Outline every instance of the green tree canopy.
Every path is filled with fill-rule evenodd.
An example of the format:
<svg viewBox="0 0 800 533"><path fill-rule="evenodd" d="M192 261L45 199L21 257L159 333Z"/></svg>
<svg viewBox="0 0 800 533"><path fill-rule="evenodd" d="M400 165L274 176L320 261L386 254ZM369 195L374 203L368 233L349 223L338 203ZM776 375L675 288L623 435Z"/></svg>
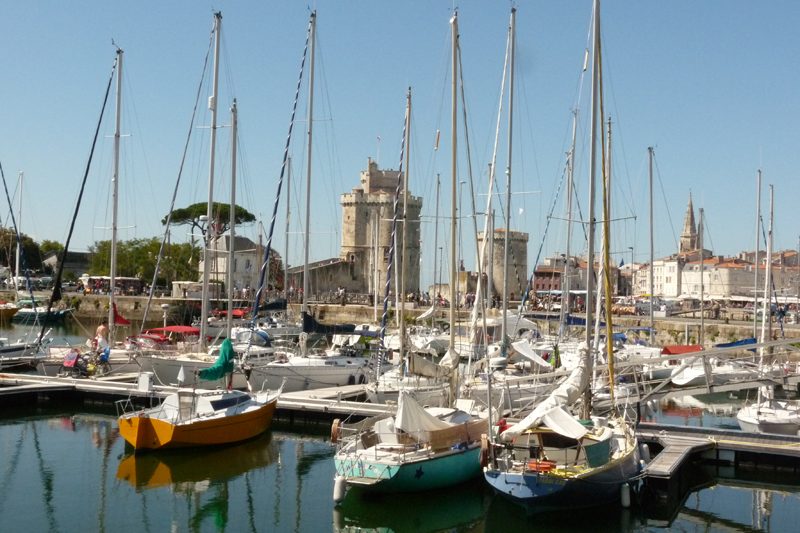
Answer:
<svg viewBox="0 0 800 533"><path fill-rule="evenodd" d="M64 247L60 242L44 239L40 245L40 249L42 256L45 256L52 252L59 254L63 253Z"/></svg>
<svg viewBox="0 0 800 533"><path fill-rule="evenodd" d="M9 228L0 228L0 263L7 265L14 271L16 268L16 246L17 242L15 232ZM29 269L36 270L40 269L42 265L41 260L42 253L39 245L29 236L22 234L21 236L23 257L20 262Z"/></svg>
<svg viewBox="0 0 800 533"><path fill-rule="evenodd" d="M192 235L197 229L199 233L204 229L200 219L207 214L207 202L193 204L187 207L173 210L170 225L190 225L192 229ZM214 202L212 207L214 232L217 236L223 234L229 229L230 213L230 205L218 202ZM251 223L255 221L256 217L244 208L237 205L235 207L235 221L236 225L243 225ZM167 217L162 218L162 224L167 224ZM193 235L192 242L195 240Z"/></svg>
<svg viewBox="0 0 800 533"><path fill-rule="evenodd" d="M138 277L148 283L152 280L162 239L154 237L147 239L134 239L117 243L117 275L128 277ZM166 245L162 259L157 284L164 285L174 280L197 280L199 275L198 264L198 255L190 243ZM111 241L96 241L90 248L91 255L90 274L95 275L109 275Z"/></svg>

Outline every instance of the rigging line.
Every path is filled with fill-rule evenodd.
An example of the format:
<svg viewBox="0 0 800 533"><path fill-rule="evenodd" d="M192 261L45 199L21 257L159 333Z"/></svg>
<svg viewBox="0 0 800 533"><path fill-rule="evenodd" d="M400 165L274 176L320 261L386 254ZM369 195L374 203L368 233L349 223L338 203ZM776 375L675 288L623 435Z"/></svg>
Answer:
<svg viewBox="0 0 800 533"><path fill-rule="evenodd" d="M565 168L559 181L557 189L552 202L545 226L544 231L537 253L528 283L528 287L533 287L535 278L535 271L541 257L546 238L550 224L553 218L552 215L556 207L567 173L566 164ZM529 290L525 290L520 302L520 309L523 309L528 299ZM521 316L521 312L517 318L517 322L514 329L518 326Z"/></svg>
<svg viewBox="0 0 800 533"><path fill-rule="evenodd" d="M660 169L658 165L658 161L654 154L654 161L656 170L656 174L662 195L662 198L667 209L666 210L669 222L669 227L671 228L673 237L673 244L675 247L675 249L679 249L678 240L677 236L675 232L675 227L672 220L671 213L667 200L663 182L661 178Z"/></svg>
<svg viewBox="0 0 800 533"><path fill-rule="evenodd" d="M62 253L62 259L59 263L53 286L54 287L49 300L45 316L46 317L50 316L54 301L61 299L61 281L69 247L74 230L76 221L80 208L81 201L84 193L100 130L111 90L113 79L118 66L118 56L117 56L112 67L102 105L91 146L89 155L73 215L68 234ZM46 320L43 320L41 332L35 341L40 347L45 334L46 324ZM33 298L32 288L31 290L31 297ZM121 50L117 49L120 54Z"/></svg>
<svg viewBox="0 0 800 533"><path fill-rule="evenodd" d="M9 212L12 222L14 230L15 238L20 250L20 265L16 265L19 273L21 265L26 280L26 286L29 290L30 296L34 309L38 308L37 307L33 292L33 285L30 280L30 275L20 233L15 219L12 201L9 193L1 161L0 164L0 175L2 178L4 188L9 207ZM10 258L11 254L9 249L8 256L10 265ZM14 285L16 287L19 280L17 280ZM36 318L39 317L37 312Z"/></svg>
<svg viewBox="0 0 800 533"><path fill-rule="evenodd" d="M139 333L141 334L144 329L147 317L154 295L157 278L159 272L164 250L169 233L170 225L178 190L186 161L190 141L194 128L194 124L196 116L211 52L213 46L214 32L212 29L209 39L209 44L205 58L199 85L196 92L196 97L182 156L168 214L164 222L165 231L161 243L146 304L144 308L142 321Z"/></svg>
<svg viewBox="0 0 800 533"><path fill-rule="evenodd" d="M271 246L276 218L280 203L281 191L286 170L292 136L305 67L313 23L317 13L312 11L308 25L307 35L301 61L286 141L284 149L275 202L271 219L267 242L264 251L264 257L259 274L259 283L254 299L251 322L251 329L255 329L259 303L265 285L270 258ZM245 352L244 360L248 355L252 340L252 334L248 341L248 346Z"/></svg>

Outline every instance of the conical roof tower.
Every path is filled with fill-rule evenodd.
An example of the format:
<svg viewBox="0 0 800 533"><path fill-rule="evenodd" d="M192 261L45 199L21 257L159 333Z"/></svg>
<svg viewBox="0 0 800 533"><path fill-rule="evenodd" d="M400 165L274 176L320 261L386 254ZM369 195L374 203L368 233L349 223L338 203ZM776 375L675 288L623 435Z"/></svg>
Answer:
<svg viewBox="0 0 800 533"><path fill-rule="evenodd" d="M679 252L683 253L692 251L698 249L698 238L693 206L692 197L690 191L686 214L684 220L684 224L680 239L680 245Z"/></svg>

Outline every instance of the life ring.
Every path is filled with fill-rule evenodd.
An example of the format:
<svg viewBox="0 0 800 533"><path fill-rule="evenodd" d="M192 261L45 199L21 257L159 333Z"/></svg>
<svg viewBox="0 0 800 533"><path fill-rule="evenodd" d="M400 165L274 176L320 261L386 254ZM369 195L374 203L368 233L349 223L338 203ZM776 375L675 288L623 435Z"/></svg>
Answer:
<svg viewBox="0 0 800 533"><path fill-rule="evenodd" d="M330 437L331 443L337 443L341 435L341 422L339 418L335 418L332 423Z"/></svg>

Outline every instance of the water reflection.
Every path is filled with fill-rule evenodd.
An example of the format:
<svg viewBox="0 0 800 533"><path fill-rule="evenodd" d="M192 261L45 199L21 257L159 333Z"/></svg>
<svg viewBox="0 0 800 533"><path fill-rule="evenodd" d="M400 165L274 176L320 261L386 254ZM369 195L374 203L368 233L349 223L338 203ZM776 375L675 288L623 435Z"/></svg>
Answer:
<svg viewBox="0 0 800 533"><path fill-rule="evenodd" d="M410 532L462 531L467 530L483 521L492 495L486 488L482 479L442 491L406 494L371 494L360 491L355 487L351 488L342 502L333 512L334 531L341 532L357 531Z"/></svg>
<svg viewBox="0 0 800 533"><path fill-rule="evenodd" d="M116 478L129 483L139 491L169 486L176 492L204 492L211 482L229 480L253 470L265 468L277 460L278 451L269 432L257 438L234 446L218 447L211 449L169 450L140 454L130 454L122 457L117 468Z"/></svg>
<svg viewBox="0 0 800 533"><path fill-rule="evenodd" d="M800 520L800 478L792 471L769 471L717 466L688 465L694 477L687 477L684 491L668 503L652 497L654 505L621 510L616 507L527 515L520 507L493 495L481 480L444 491L422 494L371 496L352 489L336 511L332 501L334 469L332 458L333 448L325 438L302 433L297 425L290 431L274 430L257 439L229 447L129 455L117 431L115 417L106 413L88 413L90 406L63 404L59 412L32 405L15 407L0 414L0 513L3 531L96 531L100 532L221 531L283 532L330 531L502 531L506 533L537 530L564 531L795 531ZM86 414L64 415L65 408ZM669 416L682 416L684 412L673 411Z"/></svg>

